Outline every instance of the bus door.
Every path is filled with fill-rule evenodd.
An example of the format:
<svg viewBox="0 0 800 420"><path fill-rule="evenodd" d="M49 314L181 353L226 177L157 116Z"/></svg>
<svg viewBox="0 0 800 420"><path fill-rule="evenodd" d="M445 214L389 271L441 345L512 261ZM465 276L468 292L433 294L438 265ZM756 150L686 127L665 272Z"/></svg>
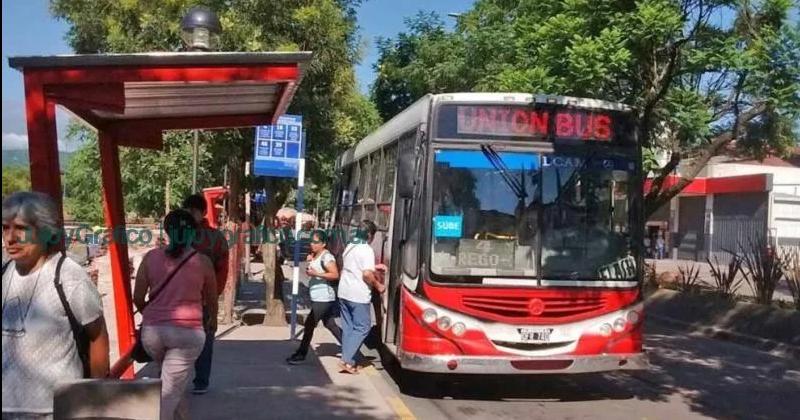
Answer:
<svg viewBox="0 0 800 420"><path fill-rule="evenodd" d="M421 127L401 135L398 142L397 167L391 215L392 219L387 246L391 247L389 251L388 269L388 280L386 291L382 297L386 313L382 325L383 339L386 344L397 343L398 328L401 308L400 300L404 277L409 278L415 283L418 276L419 249L418 244L421 225L418 215L422 207L420 200L423 200L422 188L425 184L422 180L425 153L416 153L420 150L420 140L423 132ZM416 180L412 195L415 199L405 196L399 183L404 178ZM413 270L408 268L414 266Z"/></svg>

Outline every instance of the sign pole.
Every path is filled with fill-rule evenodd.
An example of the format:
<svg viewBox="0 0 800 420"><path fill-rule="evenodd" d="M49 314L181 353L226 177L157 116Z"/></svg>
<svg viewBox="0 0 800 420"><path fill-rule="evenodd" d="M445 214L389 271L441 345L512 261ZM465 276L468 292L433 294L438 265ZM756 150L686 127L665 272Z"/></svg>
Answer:
<svg viewBox="0 0 800 420"><path fill-rule="evenodd" d="M250 264L251 254L250 245L254 239L252 238L254 229L252 229L251 212L251 192L249 188L245 196L245 218L248 231L248 240L245 246L245 268L246 280L249 281L251 273ZM251 161L245 161L245 176L250 176Z"/></svg>
<svg viewBox="0 0 800 420"><path fill-rule="evenodd" d="M300 245L302 225L302 216L304 208L304 183L305 161L305 147L306 143L305 134L305 130L303 130L300 141L300 150L298 164L296 207L297 213L295 219L295 226L294 259L291 302L291 327L290 332L291 340L296 340L295 336L297 323L297 306L299 287L300 261Z"/></svg>
<svg viewBox="0 0 800 420"><path fill-rule="evenodd" d="M291 340L295 340L300 272L300 242L302 226L302 221L305 166L305 150L306 144L305 133L302 129L302 115L284 115L278 118L275 125L258 126L256 132L252 170L254 175L289 178L297 177L297 188L296 209L298 213L295 222L295 235L291 301L291 323L290 330Z"/></svg>

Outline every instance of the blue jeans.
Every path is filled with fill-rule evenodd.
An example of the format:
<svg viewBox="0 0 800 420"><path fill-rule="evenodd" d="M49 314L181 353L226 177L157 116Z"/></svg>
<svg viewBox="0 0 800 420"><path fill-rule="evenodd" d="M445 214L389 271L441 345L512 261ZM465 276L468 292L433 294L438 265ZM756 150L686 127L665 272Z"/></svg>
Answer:
<svg viewBox="0 0 800 420"><path fill-rule="evenodd" d="M355 357L365 339L370 331L371 325L370 304L353 302L343 299L339 299L340 315L342 323L342 361L350 365L355 365Z"/></svg>
<svg viewBox="0 0 800 420"><path fill-rule="evenodd" d="M194 384L195 388L208 388L211 370L213 350L213 346L215 338L215 331L206 331L205 342L202 352L195 362L195 373ZM205 307L203 309L203 324L206 325L209 315Z"/></svg>

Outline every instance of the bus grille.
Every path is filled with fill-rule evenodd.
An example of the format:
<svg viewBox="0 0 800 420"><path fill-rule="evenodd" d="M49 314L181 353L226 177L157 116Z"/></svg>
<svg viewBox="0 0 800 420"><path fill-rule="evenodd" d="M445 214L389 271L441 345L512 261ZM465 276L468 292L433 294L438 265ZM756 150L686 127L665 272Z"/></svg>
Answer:
<svg viewBox="0 0 800 420"><path fill-rule="evenodd" d="M564 297L539 297L535 298L522 296L509 297L493 296L462 296L462 304L466 308L484 315L491 315L509 318L536 318L553 320L591 313L603 309L606 304L606 299L600 296L574 298ZM532 304L536 298L543 303L543 309L540 305L537 311L531 309L537 305Z"/></svg>

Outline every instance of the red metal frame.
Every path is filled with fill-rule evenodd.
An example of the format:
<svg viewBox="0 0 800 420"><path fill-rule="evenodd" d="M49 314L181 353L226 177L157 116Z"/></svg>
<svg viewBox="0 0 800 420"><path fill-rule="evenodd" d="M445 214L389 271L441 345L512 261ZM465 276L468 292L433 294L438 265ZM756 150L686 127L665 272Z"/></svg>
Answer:
<svg viewBox="0 0 800 420"><path fill-rule="evenodd" d="M132 347L134 339L134 329L132 297L130 282L130 273L127 244L111 241L109 245L109 255L111 263L111 267L117 328L119 353L123 354ZM104 214L107 228L112 229L125 226L122 183L119 168L119 148L114 138L102 131L99 134L99 141L101 172L103 187ZM128 367L125 377L133 377L132 368Z"/></svg>
<svg viewBox="0 0 800 420"><path fill-rule="evenodd" d="M55 104L64 106L98 129L103 191L104 214L108 228L124 227L125 223L122 185L119 164L119 146L160 149L162 145L161 131L171 129L220 128L250 126L274 122L277 117L284 113L302 73L298 62L291 63L199 65L143 65L48 67L23 67L32 189L46 193L55 199L63 214L62 191L59 167L55 112ZM124 82L211 82L224 83L237 81L250 81L282 85L278 90L280 96L274 113L253 115L207 115L194 117L111 120L98 117L92 111L100 110L119 114L125 110ZM122 358L112 367L112 375L133 378L133 369L127 357L134 342L134 324L127 243L112 242L109 246L119 347Z"/></svg>

